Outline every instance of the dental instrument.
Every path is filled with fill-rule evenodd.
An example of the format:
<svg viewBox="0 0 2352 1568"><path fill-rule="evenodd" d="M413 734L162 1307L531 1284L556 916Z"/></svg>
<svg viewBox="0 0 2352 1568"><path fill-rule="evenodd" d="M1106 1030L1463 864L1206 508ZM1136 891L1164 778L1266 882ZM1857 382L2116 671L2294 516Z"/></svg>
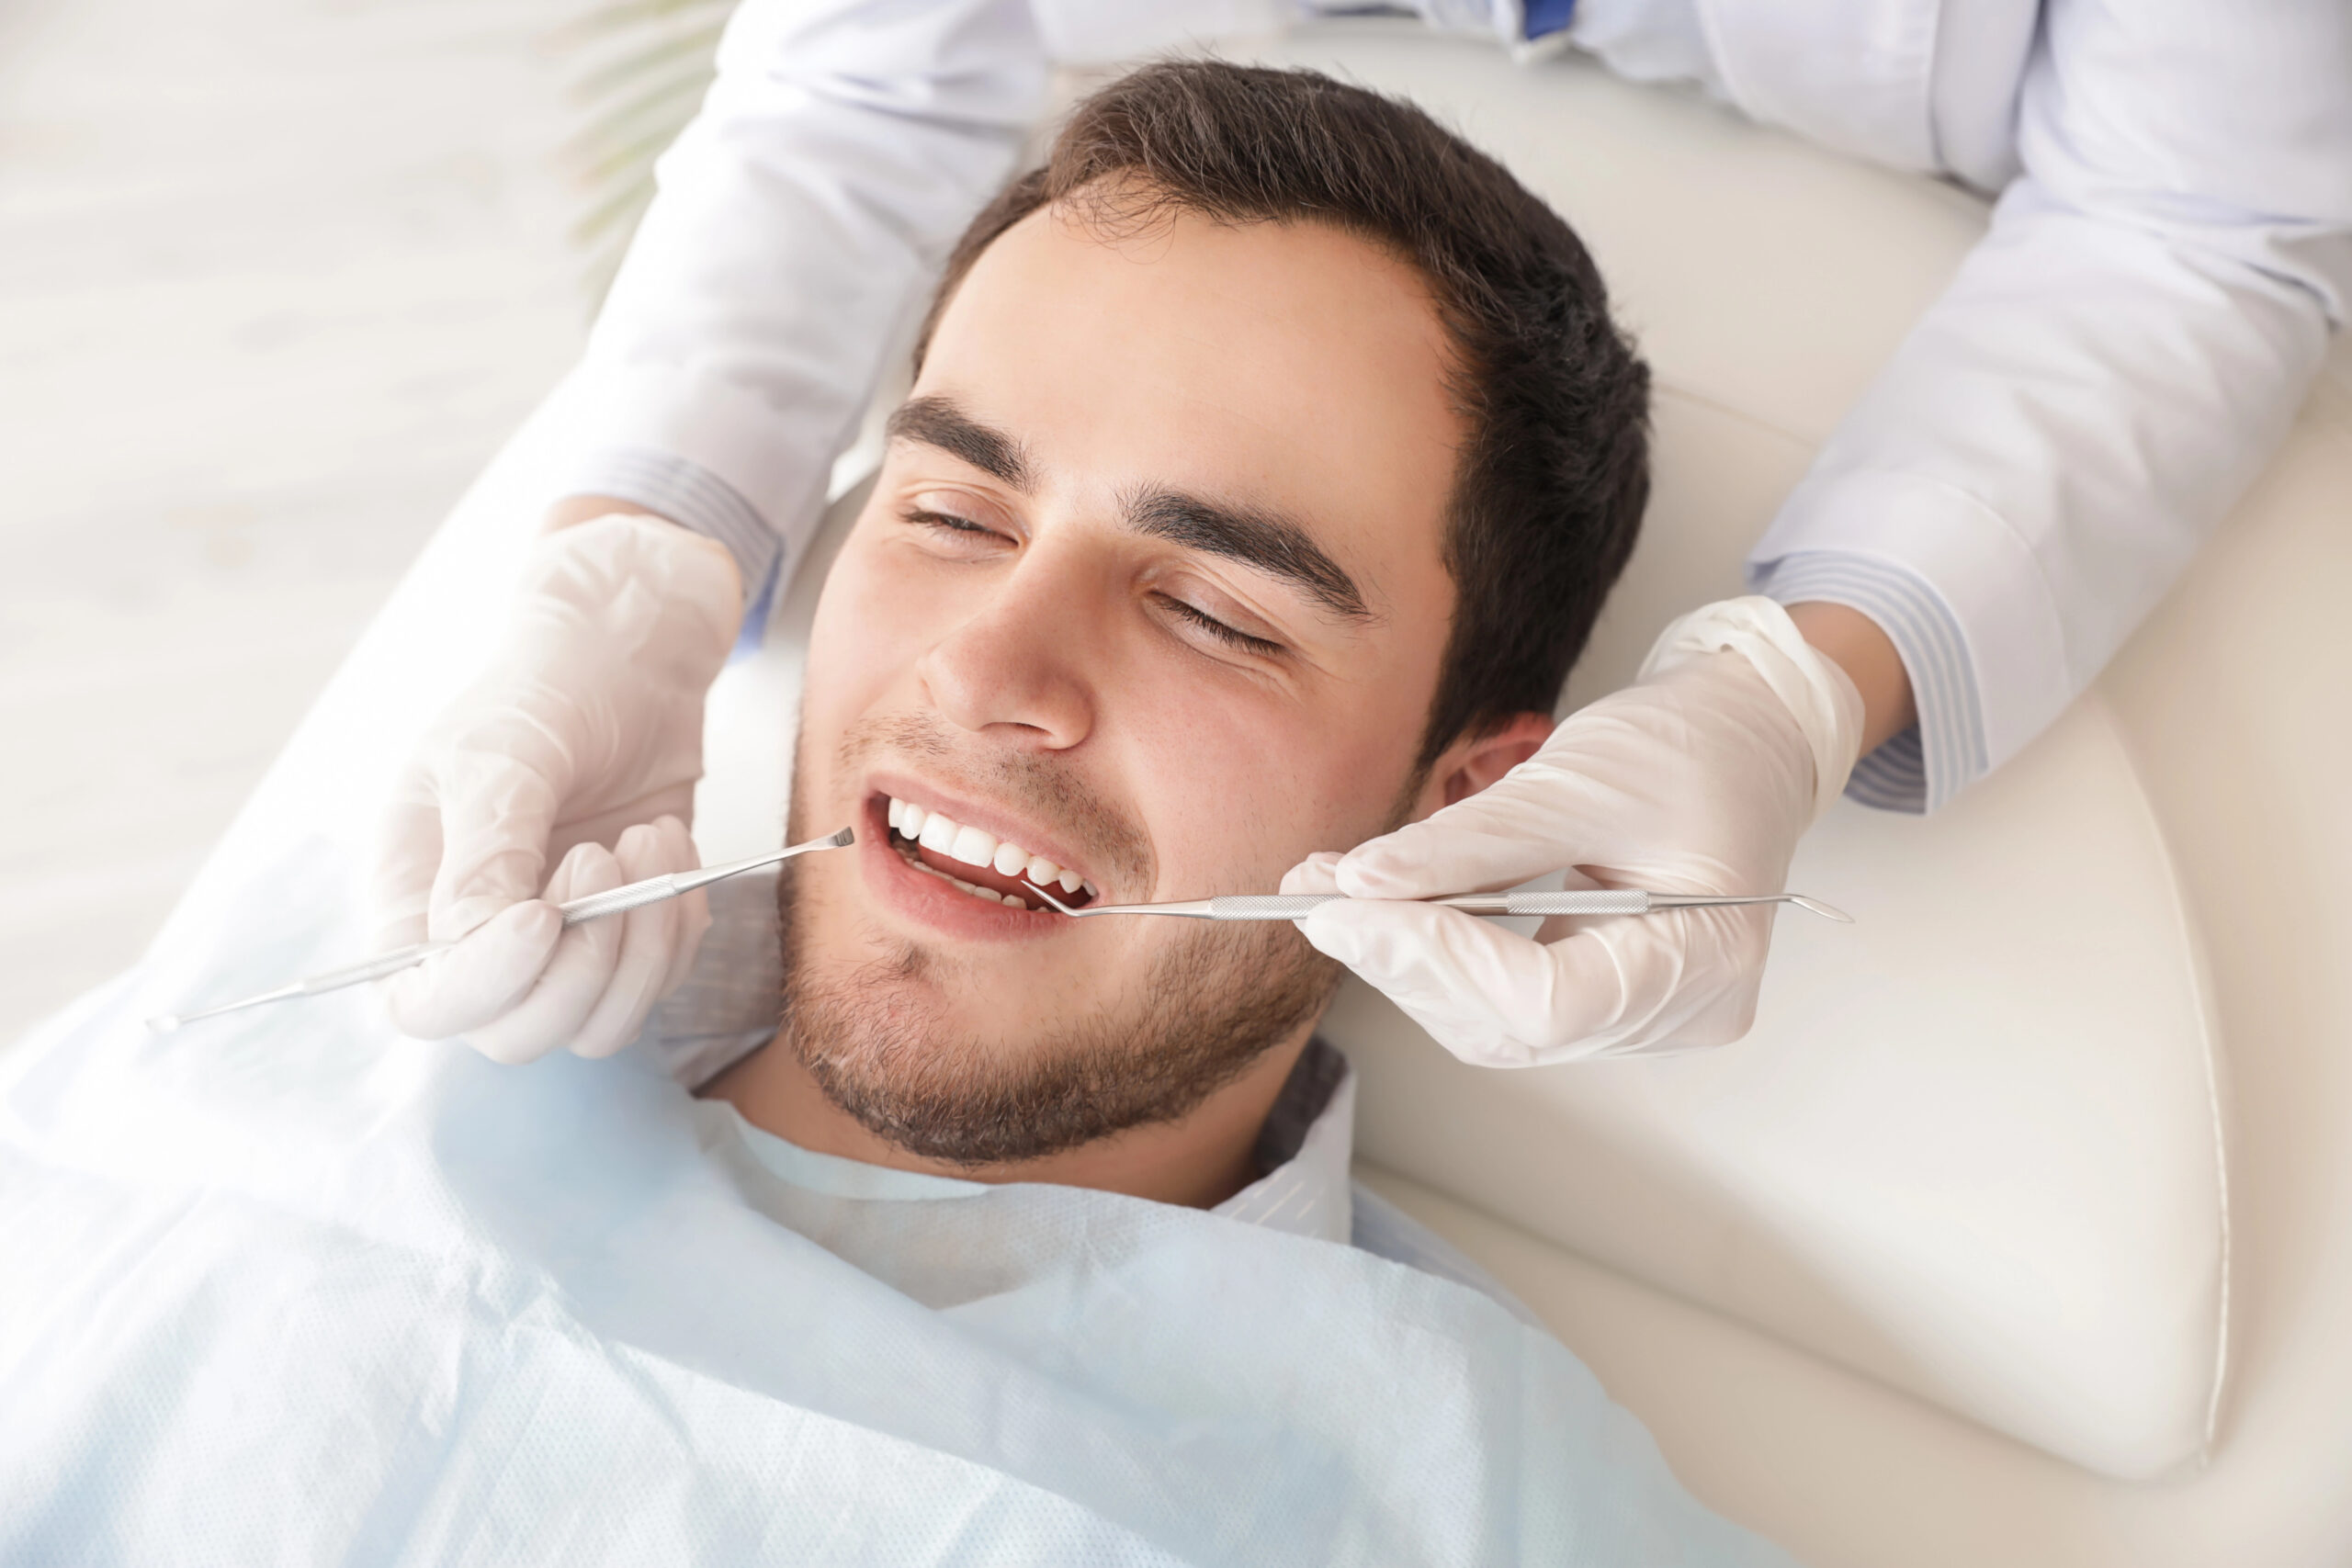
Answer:
<svg viewBox="0 0 2352 1568"><path fill-rule="evenodd" d="M831 835L772 852L690 872L665 874L599 893L584 896L558 906L567 927L663 901L739 874L779 863L806 852L851 846L855 840L853 828L846 827ZM164 1013L145 1021L150 1031L164 1034L190 1022L285 999L317 995L377 979L412 966L457 944L451 942L425 942L402 948L354 965L317 975L253 997L185 1015Z"/></svg>
<svg viewBox="0 0 2352 1568"><path fill-rule="evenodd" d="M1836 922L1853 923L1853 917L1824 902L1802 895L1723 896L1653 893L1642 890L1599 889L1577 891L1525 892L1454 895L1426 901L1476 916L1636 916L1667 909L1788 903ZM1222 896L1204 899L1072 908L1033 884L1028 884L1050 907L1072 918L1118 914L1170 916L1222 920L1295 920L1325 903L1347 897L1340 894Z"/></svg>

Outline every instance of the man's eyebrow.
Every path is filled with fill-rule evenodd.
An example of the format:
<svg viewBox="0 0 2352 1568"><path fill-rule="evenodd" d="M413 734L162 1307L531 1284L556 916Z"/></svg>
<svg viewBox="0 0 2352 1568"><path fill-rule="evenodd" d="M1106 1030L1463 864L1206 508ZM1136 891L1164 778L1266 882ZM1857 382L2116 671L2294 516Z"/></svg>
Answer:
<svg viewBox="0 0 2352 1568"><path fill-rule="evenodd" d="M910 400L892 412L885 428L888 437L922 443L946 452L1024 493L1034 489L1035 475L1018 439L978 422L947 398L933 395Z"/></svg>
<svg viewBox="0 0 2352 1568"><path fill-rule="evenodd" d="M1293 583L1336 616L1360 622L1374 618L1354 580L1295 522L1275 512L1208 501L1180 491L1156 488L1128 497L1123 505L1126 525L1141 534L1234 560Z"/></svg>

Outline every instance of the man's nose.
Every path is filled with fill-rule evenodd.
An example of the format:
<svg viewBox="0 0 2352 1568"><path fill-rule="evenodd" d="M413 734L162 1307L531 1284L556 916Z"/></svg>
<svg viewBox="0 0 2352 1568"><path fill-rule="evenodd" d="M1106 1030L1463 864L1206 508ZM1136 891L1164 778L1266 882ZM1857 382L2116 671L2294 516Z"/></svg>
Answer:
<svg viewBox="0 0 2352 1568"><path fill-rule="evenodd" d="M1085 739L1093 720L1093 699L1084 647L1101 590L1079 560L1048 549L1027 556L986 586L984 601L933 644L917 667L937 712L962 728L1037 750L1066 750Z"/></svg>

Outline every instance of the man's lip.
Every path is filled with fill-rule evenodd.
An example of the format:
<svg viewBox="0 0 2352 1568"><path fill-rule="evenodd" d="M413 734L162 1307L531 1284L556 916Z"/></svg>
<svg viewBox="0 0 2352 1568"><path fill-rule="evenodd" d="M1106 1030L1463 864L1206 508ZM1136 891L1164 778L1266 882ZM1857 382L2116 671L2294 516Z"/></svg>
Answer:
<svg viewBox="0 0 2352 1568"><path fill-rule="evenodd" d="M1077 871L1080 877L1102 891L1102 877L1082 862L1069 857L1067 846L1034 826L1016 824L1011 815L905 774L876 773L866 780L867 800L882 795L913 803L928 812L938 811L958 825L976 827L1001 841L1010 840L1063 868Z"/></svg>

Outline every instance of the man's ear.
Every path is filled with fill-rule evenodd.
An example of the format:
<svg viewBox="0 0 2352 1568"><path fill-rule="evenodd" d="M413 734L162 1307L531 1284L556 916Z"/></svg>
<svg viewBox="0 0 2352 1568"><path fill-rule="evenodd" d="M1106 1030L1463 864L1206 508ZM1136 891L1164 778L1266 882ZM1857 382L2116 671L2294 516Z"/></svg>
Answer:
<svg viewBox="0 0 2352 1568"><path fill-rule="evenodd" d="M1505 725L1483 736L1457 739L1435 761L1411 814L1416 821L1482 791L1536 752L1557 723L1549 713L1515 714Z"/></svg>

